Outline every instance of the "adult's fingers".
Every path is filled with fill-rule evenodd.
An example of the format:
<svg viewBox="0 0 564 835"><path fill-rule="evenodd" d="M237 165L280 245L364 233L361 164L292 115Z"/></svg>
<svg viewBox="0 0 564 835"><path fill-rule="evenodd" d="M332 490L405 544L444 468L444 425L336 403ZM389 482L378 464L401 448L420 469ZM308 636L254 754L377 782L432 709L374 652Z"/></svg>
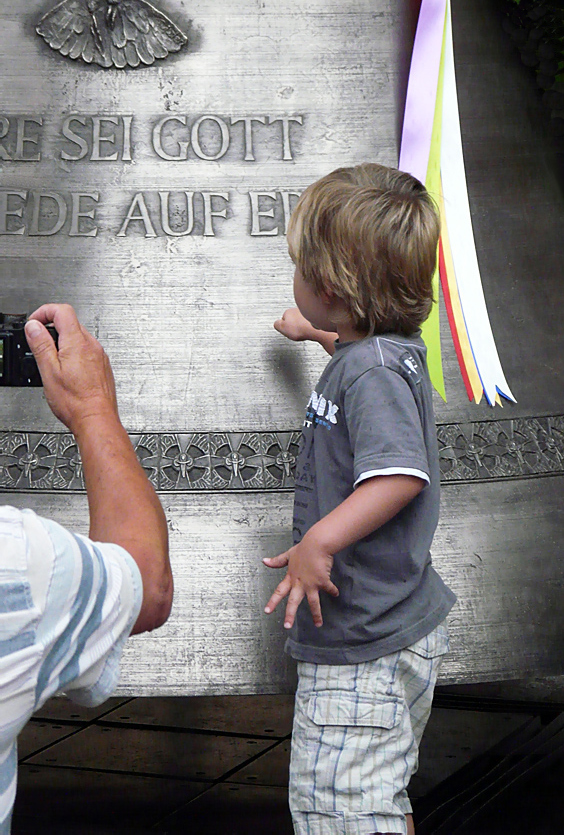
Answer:
<svg viewBox="0 0 564 835"><path fill-rule="evenodd" d="M83 330L74 310L70 305L64 304L45 304L32 313L29 318L31 320L36 320L43 324L54 324L56 330L59 336L59 340L63 342L68 338L74 335L83 335Z"/></svg>
<svg viewBox="0 0 564 835"><path fill-rule="evenodd" d="M289 592L291 588L291 581L288 575L286 576L277 587L270 598L265 607L265 612L269 614L274 611L278 604Z"/></svg>

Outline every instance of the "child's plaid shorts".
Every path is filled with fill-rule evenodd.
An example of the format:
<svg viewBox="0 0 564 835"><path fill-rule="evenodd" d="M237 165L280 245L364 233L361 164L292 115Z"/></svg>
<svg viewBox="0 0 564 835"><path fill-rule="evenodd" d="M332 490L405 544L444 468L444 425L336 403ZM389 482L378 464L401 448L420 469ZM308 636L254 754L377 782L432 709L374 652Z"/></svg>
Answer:
<svg viewBox="0 0 564 835"><path fill-rule="evenodd" d="M299 682L296 694L290 773L290 805L296 835L370 835L374 833L407 833L405 815L412 811L406 789L417 767L419 743L429 716L435 684L442 657L448 650L448 633L444 623L410 647L378 659L353 665L321 665L304 662L298 664Z"/></svg>

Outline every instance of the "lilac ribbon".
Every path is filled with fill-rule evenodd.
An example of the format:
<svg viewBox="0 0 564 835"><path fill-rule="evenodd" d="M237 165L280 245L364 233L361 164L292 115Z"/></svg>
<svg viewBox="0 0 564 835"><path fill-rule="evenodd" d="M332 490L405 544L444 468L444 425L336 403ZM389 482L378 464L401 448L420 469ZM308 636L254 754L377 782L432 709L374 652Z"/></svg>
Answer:
<svg viewBox="0 0 564 835"><path fill-rule="evenodd" d="M423 0L420 11L412 56L408 85L399 162L398 166L400 170L408 172L425 184L430 151L445 20L446 0Z"/></svg>

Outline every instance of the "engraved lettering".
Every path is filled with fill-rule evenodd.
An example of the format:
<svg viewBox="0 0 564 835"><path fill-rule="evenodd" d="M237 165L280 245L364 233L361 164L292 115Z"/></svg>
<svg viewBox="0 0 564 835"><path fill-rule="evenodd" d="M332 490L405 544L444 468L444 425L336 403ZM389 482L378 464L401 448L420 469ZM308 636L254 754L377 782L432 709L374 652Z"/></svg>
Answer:
<svg viewBox="0 0 564 835"><path fill-rule="evenodd" d="M39 139L25 134L27 124L35 124L42 127L43 121L41 117L19 117L17 120L16 143L16 148L14 158L15 161L41 161L41 155L39 151L34 155L26 156L25 151L25 143L38 145Z"/></svg>
<svg viewBox="0 0 564 835"><path fill-rule="evenodd" d="M275 202L276 198L276 192L257 192L251 191L249 194L251 206L251 236L276 236L278 233L278 226L270 229L261 229L261 217L274 218L274 208L266 210L259 208L261 199L267 198Z"/></svg>
<svg viewBox="0 0 564 835"><path fill-rule="evenodd" d="M159 192L161 212L161 223L165 234L171 236L183 236L191 234L194 226L194 191L185 191L186 201L185 200L187 218L186 222L186 226L184 230L172 229L170 225L170 192Z"/></svg>
<svg viewBox="0 0 564 835"><path fill-rule="evenodd" d="M214 236L213 217L227 218L227 208L220 210L212 210L212 198L215 197L220 198L228 202L229 200L229 193L209 192L202 192L202 194L204 205L204 227L203 236Z"/></svg>
<svg viewBox="0 0 564 835"><path fill-rule="evenodd" d="M9 131L10 123L8 119L0 115L0 140L6 137ZM0 142L0 160L11 160L11 157L3 145Z"/></svg>
<svg viewBox="0 0 564 835"><path fill-rule="evenodd" d="M209 160L217 160L224 156L229 148L230 142L230 136L228 127L224 120L214 115L204 115L197 119L192 127L191 134L191 140L193 149L195 153L200 159ZM219 149L215 154L211 154L205 153L201 146L200 137L201 126L206 122L216 123L220 130L221 142ZM209 144L212 144L213 140L209 135L207 138Z"/></svg>
<svg viewBox="0 0 564 835"><path fill-rule="evenodd" d="M290 198L292 197L296 198L296 200L300 198L302 192L292 191L282 191L281 194L283 207L284 221L284 235L287 235L289 221L292 209L291 200Z"/></svg>
<svg viewBox="0 0 564 835"><path fill-rule="evenodd" d="M62 229L67 217L67 205L64 199L59 193L53 192L33 192L33 210L31 222L28 233L31 236L49 236L54 235ZM51 218L51 212L45 206L45 201L53 201L56 205L56 214L54 222L51 226L40 228L40 219Z"/></svg>
<svg viewBox="0 0 564 835"><path fill-rule="evenodd" d="M105 136L102 135L102 127L104 123L112 124L118 126L119 120L113 116L92 116L93 129L92 136L92 151L90 159L93 161L116 161L118 158L118 151L103 156L101 150L102 143L115 144L115 132Z"/></svg>
<svg viewBox="0 0 564 835"><path fill-rule="evenodd" d="M131 140L132 125L133 117L128 115L122 117L123 121L123 148L122 157L123 161L132 161L131 150L132 145Z"/></svg>
<svg viewBox="0 0 564 835"><path fill-rule="evenodd" d="M292 160L293 158L290 140L290 122L295 122L301 125L303 124L303 118L300 114L293 116L269 116L269 125L273 124L277 122L281 122L282 126L283 152L283 160Z"/></svg>
<svg viewBox="0 0 564 835"><path fill-rule="evenodd" d="M73 161L81 160L88 156L90 161L98 162L102 161L113 162L118 160L131 161L131 136L133 117L117 115L105 116L100 115L84 116L75 114L66 118L63 123L61 130L63 137L76 146L78 150L62 148L60 155L62 159ZM79 132L78 124L87 130ZM115 126L119 131L112 130L110 126Z"/></svg>
<svg viewBox="0 0 564 835"><path fill-rule="evenodd" d="M298 191L288 190L289 191L255 192L250 190L249 194L251 213L251 236L273 236L281 234L286 234L293 205L302 193ZM275 225L262 223L261 218L272 218L276 220ZM266 200L276 201L270 209L265 206Z"/></svg>
<svg viewBox="0 0 564 835"><path fill-rule="evenodd" d="M176 140L178 148L178 154L172 154L164 150L162 143L162 131L165 126L172 122L177 122L184 126L188 124L185 116L169 115L160 120L153 128L153 147L155 152L160 158L170 161L187 159L188 155L189 142Z"/></svg>
<svg viewBox="0 0 564 835"><path fill-rule="evenodd" d="M292 161L296 152L295 125L302 125L305 117L298 115L237 115L233 116L168 114L145 123L146 139L140 146L142 154L149 152L166 161L216 162L227 156L253 163L260 154L259 140L267 138L266 149L274 148L270 156ZM232 218L230 190L205 191L185 190L182 180L177 184L167 183L163 191L130 193L125 197L124 214L117 218L114 234L122 238L130 234L144 234L146 238L169 237L185 237L192 234L214 237L223 229L218 220ZM52 237L62 232L74 237L96 237L99 233L97 214L99 210L100 195L96 191L64 192L41 183L33 190L19 190L17 185L3 192L0 198L0 234L39 237ZM66 162L132 162L135 152L134 115L74 114L60 116L56 153ZM53 148L41 147L45 117L30 115L17 116L0 115L0 161L18 162L41 161L48 152L51 160ZM292 210L301 190L269 188L266 182L264 190L249 190L250 221L246 231L252 236L274 237L286 234Z"/></svg>
<svg viewBox="0 0 564 835"><path fill-rule="evenodd" d="M266 122L266 117L260 116L250 116L246 117L231 118L231 125L234 125L240 122L244 122L245 152L244 161L255 161L253 144L252 123L254 121L264 125Z"/></svg>
<svg viewBox="0 0 564 835"><path fill-rule="evenodd" d="M129 208L127 215L117 235L119 237L125 237L129 224L134 221L143 223L145 228L145 237L157 237L157 236L148 211L143 193L139 192L134 197ZM134 214L137 209L139 214Z"/></svg>
<svg viewBox="0 0 564 835"><path fill-rule="evenodd" d="M71 192L71 223L69 236L73 236L95 237L98 230L96 226L91 226L87 223L85 227L91 227L85 229L83 224L81 224L81 219L88 220L95 220L96 207L83 212L81 204L82 199L90 199L96 202L99 201L99 193L89 193Z"/></svg>
<svg viewBox="0 0 564 835"><path fill-rule="evenodd" d="M23 235L25 230L25 224L19 224L14 220L9 224L7 219L12 218L14 219L23 217L23 205L16 208L9 208L10 198L18 198L25 202L27 198L27 191L0 191L0 235Z"/></svg>
<svg viewBox="0 0 564 835"><path fill-rule="evenodd" d="M71 142L79 147L80 151L74 155L62 149L60 155L62 159L70 161L75 161L83 159L88 153L88 144L82 137L71 129L71 122L77 122L86 127L86 118L74 115L68 117L63 121L62 132L63 136Z"/></svg>

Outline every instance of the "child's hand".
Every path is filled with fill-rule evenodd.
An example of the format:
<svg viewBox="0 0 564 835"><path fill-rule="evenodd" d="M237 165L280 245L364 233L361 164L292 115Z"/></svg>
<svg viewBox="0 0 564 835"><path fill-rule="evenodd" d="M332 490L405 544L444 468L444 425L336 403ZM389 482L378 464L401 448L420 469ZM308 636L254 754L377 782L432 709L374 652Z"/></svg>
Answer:
<svg viewBox="0 0 564 835"><path fill-rule="evenodd" d="M314 327L301 313L298 308L290 308L283 313L282 317L274 322L274 328L279 332L288 338L294 341L304 341L308 340L319 343L327 352L328 354L333 355L335 349L334 344L339 335L335 332L329 332L320 330Z"/></svg>
<svg viewBox="0 0 564 835"><path fill-rule="evenodd" d="M274 322L274 328L283 335L294 341L315 340L316 329L311 324L300 312L297 308L290 308L283 313L282 317Z"/></svg>
<svg viewBox="0 0 564 835"><path fill-rule="evenodd" d="M287 574L272 595L265 608L265 612L269 614L275 609L280 601L289 594L284 623L284 627L288 629L293 625L297 609L303 598L307 597L314 623L318 627L323 624L319 594L320 589L335 597L339 596L339 589L331 582L330 575L334 557L325 551L320 545L308 539L307 534L302 541L277 557L262 560L268 567L277 568L288 566Z"/></svg>

